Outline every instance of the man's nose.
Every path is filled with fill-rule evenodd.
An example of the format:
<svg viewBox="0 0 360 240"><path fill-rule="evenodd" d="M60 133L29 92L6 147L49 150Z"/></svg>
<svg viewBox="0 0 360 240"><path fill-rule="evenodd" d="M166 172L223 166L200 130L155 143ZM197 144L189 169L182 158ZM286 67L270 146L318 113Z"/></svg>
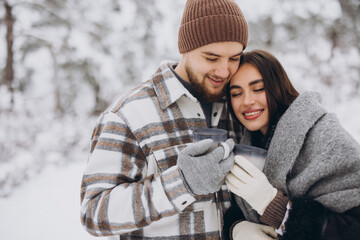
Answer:
<svg viewBox="0 0 360 240"><path fill-rule="evenodd" d="M219 63L215 71L215 75L219 78L223 79L227 79L229 76L230 71L229 68L230 67L228 63L224 61L224 62Z"/></svg>

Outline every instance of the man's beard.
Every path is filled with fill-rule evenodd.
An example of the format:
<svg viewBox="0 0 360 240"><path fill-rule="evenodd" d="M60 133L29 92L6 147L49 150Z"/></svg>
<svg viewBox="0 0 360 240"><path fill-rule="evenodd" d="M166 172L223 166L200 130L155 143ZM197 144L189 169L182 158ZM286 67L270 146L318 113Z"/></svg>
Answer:
<svg viewBox="0 0 360 240"><path fill-rule="evenodd" d="M205 84L205 80L201 83L197 81L196 82L196 77L195 77L191 68L187 66L185 66L185 69L187 73L190 83L194 91L206 101L209 102L213 102L217 101L221 99L225 96L226 92L226 85L222 88L221 92L214 94L207 92Z"/></svg>

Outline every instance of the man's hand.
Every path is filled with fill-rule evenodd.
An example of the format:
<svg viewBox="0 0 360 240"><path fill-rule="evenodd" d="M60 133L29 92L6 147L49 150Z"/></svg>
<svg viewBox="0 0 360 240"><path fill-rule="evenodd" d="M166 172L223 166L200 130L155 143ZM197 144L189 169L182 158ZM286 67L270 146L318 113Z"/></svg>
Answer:
<svg viewBox="0 0 360 240"><path fill-rule="evenodd" d="M266 225L258 224L246 221L241 221L234 226L232 230L232 238L235 240L270 240L277 239L277 233L276 233L274 228Z"/></svg>
<svg viewBox="0 0 360 240"><path fill-rule="evenodd" d="M234 146L234 142L232 139L228 139L225 143L230 147L226 152L224 147L215 143L210 139L206 139L204 140L190 144L179 153L177 164L182 173L185 183L194 195L203 195L216 192L220 189L226 176L234 164L234 155L232 152ZM224 154L230 151L230 155L224 159Z"/></svg>
<svg viewBox="0 0 360 240"><path fill-rule="evenodd" d="M228 187L232 192L241 197L245 200L261 215L263 214L266 208L275 197L278 190L272 186L269 182L264 174L249 161L245 158L239 155L235 156L235 164L226 178L226 183Z"/></svg>

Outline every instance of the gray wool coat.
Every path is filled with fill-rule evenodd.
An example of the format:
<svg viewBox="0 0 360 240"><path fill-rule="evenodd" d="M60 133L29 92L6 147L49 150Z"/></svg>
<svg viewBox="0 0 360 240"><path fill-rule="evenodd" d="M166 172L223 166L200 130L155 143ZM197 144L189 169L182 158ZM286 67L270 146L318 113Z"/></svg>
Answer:
<svg viewBox="0 0 360 240"><path fill-rule="evenodd" d="M291 199L306 197L317 201L330 211L341 213L360 205L360 145L350 134L341 127L335 115L326 111L321 105L321 95L315 92L306 92L299 95L279 120L269 147L264 169L264 173L272 185ZM246 219L253 222L259 222L259 215L241 198L237 196L236 200ZM242 144L250 144L250 133L246 132L241 140Z"/></svg>

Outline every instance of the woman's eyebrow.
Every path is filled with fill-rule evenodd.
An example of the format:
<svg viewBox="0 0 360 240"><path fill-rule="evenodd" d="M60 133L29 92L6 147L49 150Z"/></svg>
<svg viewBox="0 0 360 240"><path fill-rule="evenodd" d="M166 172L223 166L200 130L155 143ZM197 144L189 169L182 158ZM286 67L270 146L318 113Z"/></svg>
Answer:
<svg viewBox="0 0 360 240"><path fill-rule="evenodd" d="M230 86L229 90L236 89L240 89L241 87L237 85L233 85L231 86Z"/></svg>
<svg viewBox="0 0 360 240"><path fill-rule="evenodd" d="M256 79L258 80L251 81L249 84L249 86L251 86L264 81L262 80L264 79Z"/></svg>
<svg viewBox="0 0 360 240"><path fill-rule="evenodd" d="M249 83L249 86L251 86L264 81L262 80L264 79L256 79L258 80L254 80ZM230 91L232 89L238 89L243 88L237 85L233 85L229 87Z"/></svg>

